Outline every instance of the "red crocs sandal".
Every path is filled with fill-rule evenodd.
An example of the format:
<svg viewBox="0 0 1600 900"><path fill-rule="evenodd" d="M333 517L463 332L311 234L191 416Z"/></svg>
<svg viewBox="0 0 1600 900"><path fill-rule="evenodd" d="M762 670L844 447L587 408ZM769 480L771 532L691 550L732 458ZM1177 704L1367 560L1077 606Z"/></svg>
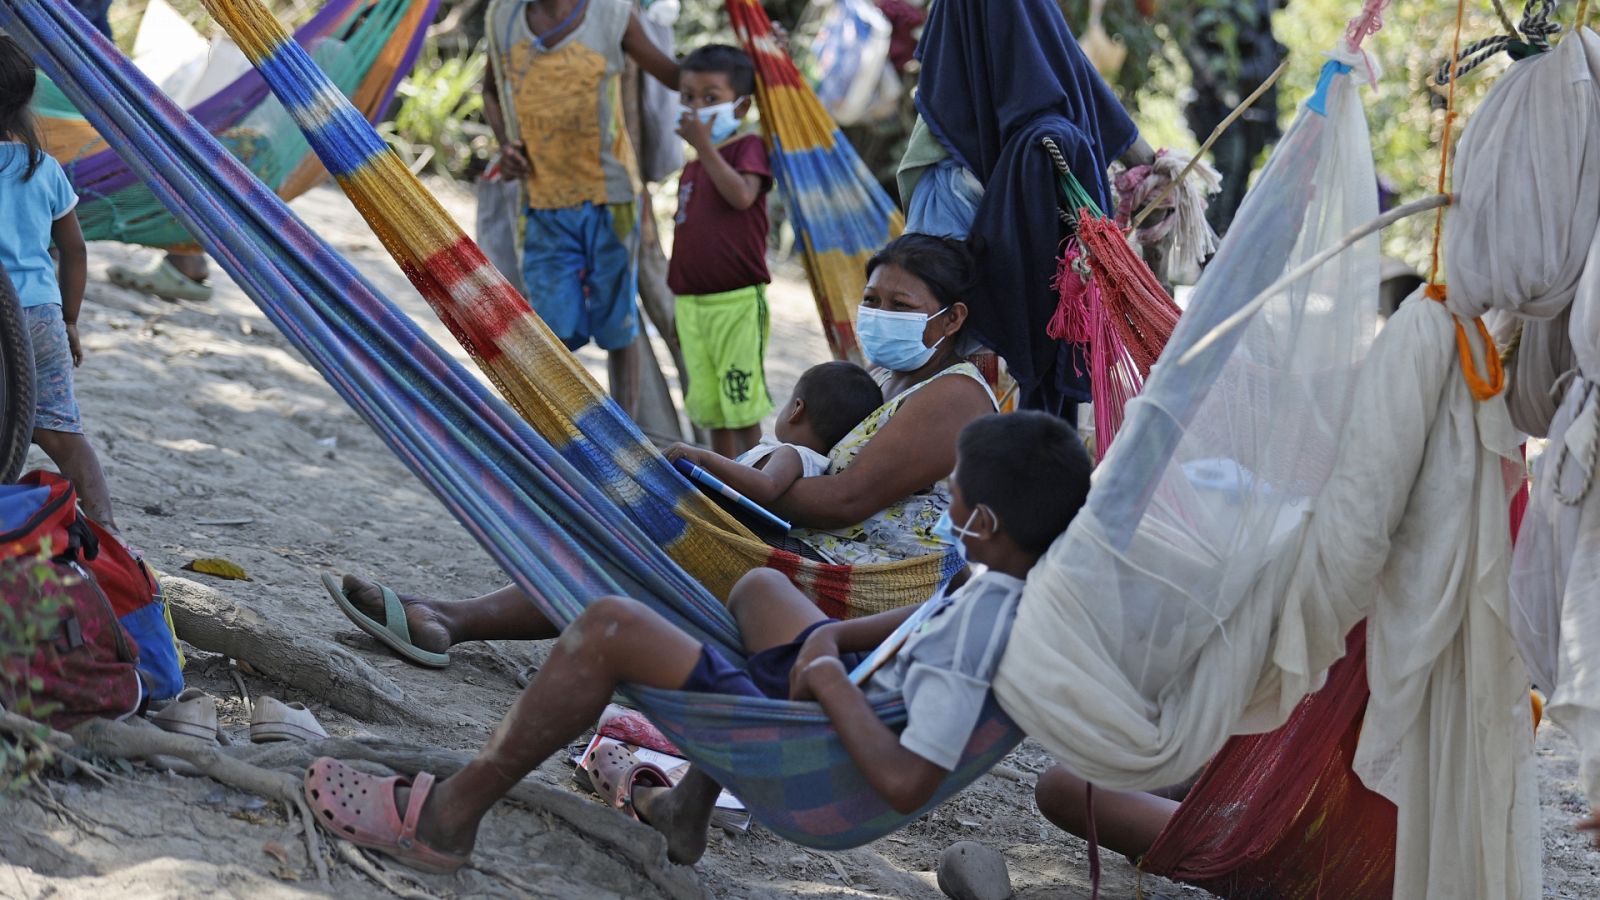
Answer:
<svg viewBox="0 0 1600 900"><path fill-rule="evenodd" d="M413 781L397 776L382 778L366 774L332 758L322 757L312 763L304 778L304 794L320 825L331 834L359 846L378 851L412 868L435 874L451 874L466 864L468 856L439 851L419 841L416 835L419 814L436 781L430 773L419 773ZM402 819L395 801L395 788L411 786L408 806Z"/></svg>
<svg viewBox="0 0 1600 900"><path fill-rule="evenodd" d="M669 788L673 786L665 772L655 765L644 762L620 745L609 741L602 741L584 761L584 767L589 776L592 787L609 806L622 811L637 820L638 816L633 803L633 790L639 786Z"/></svg>

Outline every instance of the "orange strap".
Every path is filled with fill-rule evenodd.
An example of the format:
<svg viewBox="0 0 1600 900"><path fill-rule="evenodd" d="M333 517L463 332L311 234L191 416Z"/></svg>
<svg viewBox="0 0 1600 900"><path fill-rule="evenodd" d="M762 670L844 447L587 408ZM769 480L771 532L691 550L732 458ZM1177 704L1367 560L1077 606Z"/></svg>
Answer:
<svg viewBox="0 0 1600 900"><path fill-rule="evenodd" d="M1475 400L1483 402L1499 394L1505 388L1505 374L1503 365L1492 338L1481 317L1476 317L1472 320L1484 342L1488 373L1487 380L1478 371L1467 333L1461 317L1453 315L1455 325L1457 350L1465 379ZM1445 286L1440 284L1428 284L1424 294L1430 299L1443 303L1446 296Z"/></svg>

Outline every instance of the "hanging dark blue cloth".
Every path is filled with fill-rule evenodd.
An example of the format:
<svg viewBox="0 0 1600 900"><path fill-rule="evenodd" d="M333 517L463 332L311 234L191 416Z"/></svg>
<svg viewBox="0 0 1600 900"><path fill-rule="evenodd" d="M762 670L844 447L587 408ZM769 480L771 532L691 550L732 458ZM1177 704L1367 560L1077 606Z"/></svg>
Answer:
<svg viewBox="0 0 1600 900"><path fill-rule="evenodd" d="M1105 211L1112 207L1106 167L1132 145L1138 133L1129 115L1080 49L1055 0L934 0L917 54L922 66L916 103L932 134L986 186L972 232L988 246L981 257L979 286L971 300L971 324L979 339L999 353L1018 382L1023 405L1060 414L1065 404L1089 400L1088 368L1080 348L1051 339L1045 332L1058 300L1049 285L1055 273L1063 233L1057 213L1057 176L1040 139L1050 136L1064 154L1074 174Z"/></svg>

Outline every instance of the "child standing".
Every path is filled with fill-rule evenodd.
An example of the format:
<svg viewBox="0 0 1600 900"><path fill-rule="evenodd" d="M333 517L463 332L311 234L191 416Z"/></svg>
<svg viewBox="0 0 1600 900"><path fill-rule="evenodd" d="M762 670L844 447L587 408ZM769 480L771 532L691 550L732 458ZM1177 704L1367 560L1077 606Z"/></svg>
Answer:
<svg viewBox="0 0 1600 900"><path fill-rule="evenodd" d="M86 280L86 247L75 212L77 198L61 166L41 150L29 107L37 81L31 60L11 38L0 36L0 265L13 281L30 333L35 365L36 408L32 438L73 484L88 516L115 533L109 494L96 453L84 433L74 393L72 369L83 361L77 326ZM59 272L49 250L53 241L60 257Z"/></svg>
<svg viewBox="0 0 1600 900"><path fill-rule="evenodd" d="M678 88L678 66L650 41L628 0L492 0L487 17L491 64L484 87L486 117L500 144L500 166L503 176L522 180L526 193L523 280L532 308L569 349L576 350L593 340L624 366L631 357L624 355L636 337L637 252L639 243L638 172L624 120L620 79L627 55L669 88Z"/></svg>
<svg viewBox="0 0 1600 900"><path fill-rule="evenodd" d="M765 257L768 226L766 196L773 182L766 148L759 135L739 133L740 124L751 108L755 84L752 61L743 51L728 45L709 45L692 52L681 64L681 97L685 109L679 132L698 154L682 171L668 284L677 296L677 328L689 379L685 404L692 423L711 430L712 451L724 457L736 458L760 441L760 421L774 408L765 382L764 357L770 326L764 288L771 281Z"/></svg>

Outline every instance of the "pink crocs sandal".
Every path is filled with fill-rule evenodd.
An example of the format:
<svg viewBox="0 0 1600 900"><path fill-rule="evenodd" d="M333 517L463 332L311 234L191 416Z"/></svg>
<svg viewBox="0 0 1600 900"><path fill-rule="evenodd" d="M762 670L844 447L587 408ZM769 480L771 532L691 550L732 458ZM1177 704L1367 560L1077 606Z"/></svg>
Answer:
<svg viewBox="0 0 1600 900"><path fill-rule="evenodd" d="M637 786L671 788L672 784L664 771L652 764L643 762L621 745L604 740L584 761L584 769L588 773L592 787L608 805L625 813L635 819L639 818L633 803L633 791Z"/></svg>
<svg viewBox="0 0 1600 900"><path fill-rule="evenodd" d="M435 850L418 840L416 834L419 814L436 781L430 773L418 773L414 782L399 776L381 778L363 773L333 758L323 757L312 762L304 779L304 794L320 825L331 834L359 846L379 851L412 868L435 874L451 874L467 863L469 857ZM408 807L402 820L395 802L395 788L411 786Z"/></svg>

